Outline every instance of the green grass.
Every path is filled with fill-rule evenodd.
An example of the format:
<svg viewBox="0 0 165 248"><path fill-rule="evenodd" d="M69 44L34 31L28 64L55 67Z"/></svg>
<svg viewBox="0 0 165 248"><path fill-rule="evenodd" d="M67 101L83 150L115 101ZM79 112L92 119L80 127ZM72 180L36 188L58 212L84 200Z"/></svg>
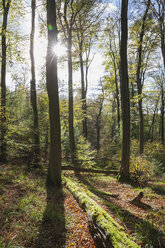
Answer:
<svg viewBox="0 0 165 248"><path fill-rule="evenodd" d="M38 229L41 224L46 204L45 198L43 201L43 195L46 194L46 190L44 186L43 179L34 179L32 174L23 174L21 168L20 170L12 165L9 169L0 173L0 181L2 182L0 190L1 206L2 207L0 217L3 220L0 224L0 247L9 248L16 247L18 243L22 243L25 247L33 241L36 238Z"/></svg>

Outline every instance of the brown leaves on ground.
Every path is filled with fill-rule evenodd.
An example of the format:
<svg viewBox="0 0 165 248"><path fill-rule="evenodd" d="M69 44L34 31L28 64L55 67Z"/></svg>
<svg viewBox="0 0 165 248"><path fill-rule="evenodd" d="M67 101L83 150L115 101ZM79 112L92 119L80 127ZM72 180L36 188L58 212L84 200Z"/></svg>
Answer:
<svg viewBox="0 0 165 248"><path fill-rule="evenodd" d="M80 247L87 248L87 247L91 248L95 248L94 240L93 240L89 231L88 220L87 216L73 197L71 193L68 191L67 190L67 195L65 199L65 209L66 217L68 216L68 219L66 218L68 229L66 231L66 247L71 248L71 247L75 247L79 248Z"/></svg>
<svg viewBox="0 0 165 248"><path fill-rule="evenodd" d="M124 227L127 234L132 236L138 244L143 247L151 241L155 246L160 239L164 240L163 236L158 232L161 231L165 232L165 198L163 194L157 194L158 190L158 185L156 184L157 188L153 187L154 183L150 183L148 187L144 188L135 188L128 184L123 184L119 182L114 178L109 176L87 174L83 173L77 178L74 174L70 175L76 180L84 184L84 187L94 194L93 195L94 200L114 218L118 223ZM143 197L141 200L141 204L136 206L130 202L138 195L140 191L143 191ZM105 192L109 193L113 195L120 195L117 197L112 197L104 193ZM162 244L152 247L164 247L165 242L163 241L163 246ZM160 189L160 185L163 186L160 183L159 186L160 193L163 193L163 188Z"/></svg>
<svg viewBox="0 0 165 248"><path fill-rule="evenodd" d="M88 219L85 212L81 209L79 205L68 190L64 188L57 192L51 192L44 187L44 183L46 179L43 175L40 181L39 179L40 175L35 175L31 173L26 175L22 174L20 176L20 171L14 172L14 168L11 170L10 166L3 170L0 174L0 247L15 247L48 248L95 248L94 241L90 233Z"/></svg>

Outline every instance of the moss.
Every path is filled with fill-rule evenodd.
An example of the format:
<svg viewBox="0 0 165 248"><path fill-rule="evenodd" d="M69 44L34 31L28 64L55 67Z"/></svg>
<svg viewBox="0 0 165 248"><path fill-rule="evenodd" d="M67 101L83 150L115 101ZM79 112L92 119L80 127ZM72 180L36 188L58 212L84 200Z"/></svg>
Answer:
<svg viewBox="0 0 165 248"><path fill-rule="evenodd" d="M79 203L84 209L88 215L88 216L92 216L92 219L97 223L99 223L100 227L107 233L109 234L110 240L115 248L124 248L124 247L128 248L135 247L140 247L130 239L127 236L124 231L124 228L117 223L111 216L96 203L93 199L92 199L88 197L94 195L86 189L84 189L81 185L65 176L64 175L63 179L66 185L66 186L72 193Z"/></svg>

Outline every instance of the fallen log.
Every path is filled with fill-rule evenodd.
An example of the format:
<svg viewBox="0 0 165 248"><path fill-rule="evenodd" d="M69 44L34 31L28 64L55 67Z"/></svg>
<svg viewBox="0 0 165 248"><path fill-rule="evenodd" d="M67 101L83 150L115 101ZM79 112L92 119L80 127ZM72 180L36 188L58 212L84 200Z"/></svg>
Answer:
<svg viewBox="0 0 165 248"><path fill-rule="evenodd" d="M78 172L88 172L95 173L110 174L117 175L118 173L118 171L116 170L102 170L94 169L86 168L82 168L70 166L62 166L62 168L61 166L62 170L72 170Z"/></svg>
<svg viewBox="0 0 165 248"><path fill-rule="evenodd" d="M87 195L89 194L93 194L86 189L85 189L79 184L75 181L65 176L63 179L65 183L65 186L68 188L79 203L82 208L84 209L88 216L94 239L96 240L96 247L101 248L113 248L111 247L120 248L138 248L139 246L135 243L128 237L124 231L124 228L117 223L106 211L91 198Z"/></svg>

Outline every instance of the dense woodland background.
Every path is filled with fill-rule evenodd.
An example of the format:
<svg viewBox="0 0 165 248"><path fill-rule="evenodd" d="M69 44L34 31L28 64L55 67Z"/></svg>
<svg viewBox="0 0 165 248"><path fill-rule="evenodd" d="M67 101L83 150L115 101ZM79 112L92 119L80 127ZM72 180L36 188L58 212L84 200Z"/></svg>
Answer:
<svg viewBox="0 0 165 248"><path fill-rule="evenodd" d="M164 117L165 105L164 101L165 83L165 0L100 1L94 0L37 0L0 0L0 47L1 84L0 133L0 161L2 165L15 164L19 169L23 166L29 171L47 171L47 185L61 186L61 168L68 166L75 170L88 169L110 171L117 174L118 181L125 181L143 186L153 180L163 180L165 169L165 143ZM94 59L98 53L103 59L104 74L92 81L90 75L92 66L98 70L101 62ZM44 56L37 52L39 45L43 46ZM30 25L30 29L26 30L25 25ZM63 79L64 74L67 74L68 79ZM40 65L36 67L36 61Z"/></svg>
<svg viewBox="0 0 165 248"><path fill-rule="evenodd" d="M130 1L128 8L128 58L129 96L127 87L122 83L122 67L127 71L126 65L127 61L125 55L121 61L123 45L125 41L121 41L122 37L122 24L120 2L115 1L111 6L109 2L95 1L57 1L56 6L58 41L63 43L66 48L67 52L57 60L60 68L62 62L68 60L68 82L61 82L59 73L59 97L61 125L61 142L63 163L73 163L81 167L96 167L107 168L113 165L119 165L122 153L121 148L123 132L131 141L131 149L130 158L131 172L135 172L137 163L137 174L142 170L147 170L151 176L152 172L162 174L164 166L164 67L165 60L164 35L164 0L147 1ZM45 41L47 36L46 5L45 1L1 1L1 141L1 161L5 162L16 157L25 159L29 167L41 166L47 162L50 143L48 105L48 96L46 88L46 71L45 60L41 66L36 80L35 58L34 53L35 43ZM93 94L87 92L91 87L88 78L93 57L98 51L103 55L105 72L103 77L98 78L98 82L92 90ZM23 34L27 32L21 24L27 13L31 13L32 26L30 34ZM74 70L80 73L80 83L77 88L74 83ZM124 154L128 153L127 164L129 160L129 145L123 145ZM126 124L122 124L122 112L126 111ZM121 110L126 108L121 102L128 101L130 110ZM40 31L39 41L35 39L35 29ZM30 49L30 54L24 53L25 49ZM34 26L36 17L38 26ZM126 26L123 35L127 35ZM52 59L56 55L51 51ZM121 98L123 84L123 99ZM37 58L41 54L36 54Z"/></svg>

